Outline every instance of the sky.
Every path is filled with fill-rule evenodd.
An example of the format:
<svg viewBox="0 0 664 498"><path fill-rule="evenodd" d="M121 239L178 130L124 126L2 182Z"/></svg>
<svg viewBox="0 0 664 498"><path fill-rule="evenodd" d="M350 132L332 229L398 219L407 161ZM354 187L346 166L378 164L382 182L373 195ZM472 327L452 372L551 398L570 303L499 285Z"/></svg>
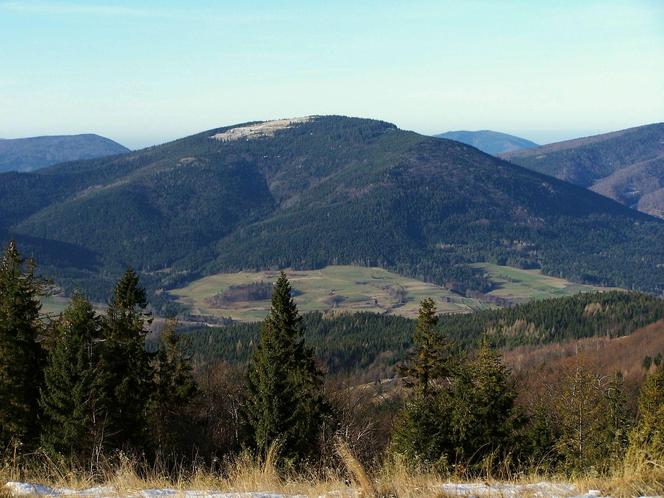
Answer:
<svg viewBox="0 0 664 498"><path fill-rule="evenodd" d="M208 129L242 122L318 114L339 114L382 119L428 135L456 129L490 129L511 133L542 143L664 121L664 0L432 0L220 1L0 0L0 138L77 133L99 133L132 148L156 144Z"/></svg>

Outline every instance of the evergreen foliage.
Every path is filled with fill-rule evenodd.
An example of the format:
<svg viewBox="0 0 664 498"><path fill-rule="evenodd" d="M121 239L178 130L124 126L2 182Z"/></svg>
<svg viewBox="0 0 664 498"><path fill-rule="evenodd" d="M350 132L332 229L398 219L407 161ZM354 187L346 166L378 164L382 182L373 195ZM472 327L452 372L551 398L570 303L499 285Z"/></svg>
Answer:
<svg viewBox="0 0 664 498"><path fill-rule="evenodd" d="M102 340L101 322L91 305L82 295L77 294L55 324L55 344L48 357L48 362L44 370L45 383L41 391L40 404L43 410L45 420L42 433L42 442L45 447L55 453L70 457L82 463L87 463L103 441L107 414L102 411L103 404L99 369L100 349L103 345Z"/></svg>
<svg viewBox="0 0 664 498"><path fill-rule="evenodd" d="M0 446L5 446L13 442L30 446L38 439L39 389L42 384L43 352L39 342L44 329L40 320L40 296L43 292L43 283L35 277L33 263L22 258L17 249L15 242L11 242L4 253L0 266Z"/></svg>
<svg viewBox="0 0 664 498"><path fill-rule="evenodd" d="M408 401L397 418L392 440L392 452L398 454L413 463L440 468L458 462L478 464L484 457L496 454L506 455L515 435L515 423L517 418L514 406L516 395L509 370L505 367L499 354L490 347L488 340L483 340L474 358L458 358L453 363L449 356L450 343L434 336L432 327L435 323L435 308L432 301L424 300L421 305L415 336L415 353L403 371L415 376L417 380L414 396Z"/></svg>
<svg viewBox="0 0 664 498"><path fill-rule="evenodd" d="M159 348L154 363L154 380L149 409L149 423L151 439L155 448L165 453L186 449L184 439L191 421L186 416L187 405L196 397L197 389L192 374L192 370L189 360L178 346L180 336L176 335L177 322L171 318L166 324L160 335Z"/></svg>
<svg viewBox="0 0 664 498"><path fill-rule="evenodd" d="M271 309L262 326L259 341L249 363L248 378L248 397L245 409L245 415L253 443L260 453L265 455L273 444L278 445L280 454L287 460L298 461L312 455L316 451L318 437L328 410L327 403L322 393L322 374L316 365L312 351L305 346L301 318L291 295L291 286L283 272L274 287Z"/></svg>
<svg viewBox="0 0 664 498"><path fill-rule="evenodd" d="M139 276L129 268L117 283L103 321L104 346L102 350L100 365L100 375L106 412L108 416L105 444L113 448L127 448L138 449L143 448L147 440L146 427L147 409L152 387L151 354L145 350L146 325L150 322L149 314L144 312L147 305L145 291L139 284Z"/></svg>
<svg viewBox="0 0 664 498"><path fill-rule="evenodd" d="M446 376L450 373L450 365L451 345L445 338L438 335L436 328L438 321L435 304L432 299L426 298L420 305L417 322L413 338L414 346L414 351L410 360L407 365L400 368L400 374L412 382L422 396L427 397L431 382Z"/></svg>

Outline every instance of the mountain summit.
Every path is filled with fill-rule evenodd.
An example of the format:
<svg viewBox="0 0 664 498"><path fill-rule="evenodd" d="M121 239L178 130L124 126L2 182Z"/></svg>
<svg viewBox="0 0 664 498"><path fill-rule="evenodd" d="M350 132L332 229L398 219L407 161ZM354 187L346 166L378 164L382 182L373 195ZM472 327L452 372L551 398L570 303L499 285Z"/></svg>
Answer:
<svg viewBox="0 0 664 498"><path fill-rule="evenodd" d="M448 286L459 291L487 290L482 272L467 265L484 261L530 268L541 267L545 272L579 281L660 291L664 281L664 223L582 188L524 169L458 142L419 135L382 121L338 116L313 116L305 118L246 123L210 130L169 143L115 157L65 163L28 174L0 175L0 229L6 238L19 237L41 261L59 268L60 282L80 284L86 280L102 287L99 274L109 275L129 265L144 273L157 286L172 286L213 272L266 268L315 268L330 264L354 264L380 266Z"/></svg>
<svg viewBox="0 0 664 498"><path fill-rule="evenodd" d="M95 158L120 154L130 152L127 148L107 138L93 134L84 134L80 135L47 136L13 139L0 139L0 172L13 171L32 171L61 162Z"/></svg>
<svg viewBox="0 0 664 498"><path fill-rule="evenodd" d="M526 139L504 133L487 130L481 130L479 131L452 131L436 135L437 138L444 138L461 142L477 148L489 154L496 155L517 150L537 147L538 144Z"/></svg>

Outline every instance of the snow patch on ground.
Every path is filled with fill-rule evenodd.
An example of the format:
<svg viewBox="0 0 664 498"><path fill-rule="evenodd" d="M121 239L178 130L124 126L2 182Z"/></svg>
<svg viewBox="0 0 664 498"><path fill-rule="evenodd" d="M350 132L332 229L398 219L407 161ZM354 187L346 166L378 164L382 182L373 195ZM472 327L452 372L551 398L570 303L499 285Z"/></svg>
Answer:
<svg viewBox="0 0 664 498"><path fill-rule="evenodd" d="M580 494L577 488L571 484L561 483L539 482L541 483L523 484L507 484L495 483L491 484L477 483L451 483L443 484L441 488L444 494L448 496L469 497L476 497L480 498L489 497L512 498L510 497L555 498L565 498L569 497L584 498L591 498L600 497L601 493L596 490L591 490L584 494Z"/></svg>
<svg viewBox="0 0 664 498"><path fill-rule="evenodd" d="M64 488L54 488L37 484L14 482L8 482L5 487L15 496L42 497L54 498L59 497L96 498L117 498L121 497L138 498L225 498L299 498L295 496L269 492L226 492L199 490L182 490L165 488L161 489L147 489L135 491L130 494L124 493L120 494L114 487L96 487L79 490Z"/></svg>
<svg viewBox="0 0 664 498"><path fill-rule="evenodd" d="M267 121L261 123L238 127L211 136L210 138L224 142L244 139L248 140L265 137L272 137L277 130L292 128L295 125L304 123L312 120L313 116Z"/></svg>
<svg viewBox="0 0 664 498"><path fill-rule="evenodd" d="M305 498L298 495L289 495L272 492L224 492L212 490L184 490L164 488L139 490L129 494L125 492L119 493L115 488L106 486L78 490L63 488L54 488L36 484L17 482L9 482L5 486L13 496L43 497L110 498L128 497L133 498L274 498ZM541 482L532 484L472 483L448 483L440 485L440 490L445 497L504 498L598 498L602 496L599 490L591 490L582 494L573 484L563 483ZM334 492L326 496L340 497L342 493Z"/></svg>

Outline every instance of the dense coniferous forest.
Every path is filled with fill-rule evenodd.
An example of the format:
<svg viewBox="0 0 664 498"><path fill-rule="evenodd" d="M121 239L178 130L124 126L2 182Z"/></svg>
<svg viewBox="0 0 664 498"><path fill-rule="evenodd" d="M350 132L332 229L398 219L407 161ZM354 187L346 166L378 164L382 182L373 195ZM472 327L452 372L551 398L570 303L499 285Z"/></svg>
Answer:
<svg viewBox="0 0 664 498"><path fill-rule="evenodd" d="M457 142L418 135L381 121L333 116L321 116L288 125L269 134L238 140L218 139L214 136L260 125L256 123L216 129L121 156L65 163L28 174L6 173L0 183L0 239L16 238L26 254L37 257L43 271L70 292L80 287L91 299L104 302L114 281L129 264L139 272L155 306L162 307L165 294L156 292L214 272L264 268L314 268L337 263L381 266L407 275L442 284L461 293L488 290L490 285L481 272L466 265L483 261L528 268L541 267L545 273L578 281L661 293L664 280L664 222L626 208L592 192L513 165Z"/></svg>
<svg viewBox="0 0 664 498"><path fill-rule="evenodd" d="M614 462L637 454L657 463L663 456L664 366L655 362L645 366L643 388L635 394L627 391L620 371L608 378L579 361L559 374L554 383L531 381L525 394L503 361L499 346L552 342L593 335L620 335L664 317L662 300L638 293L614 292L540 301L504 310L464 316L438 316L434 300L426 299L421 303L417 321L388 316L362 314L333 317L320 314L299 315L288 280L283 272L273 289L270 311L261 325L235 325L221 330L176 332L176 321L168 321L157 344L145 347L152 317L138 274L129 268L114 285L107 310L98 312L78 293L60 316L49 320L38 313L45 284L35 276L33 263L23 258L13 242L6 250L0 265L0 436L3 461L32 463L37 455L96 473L103 458L141 458L146 466L159 462L161 473L178 472L184 462L213 462L249 454L276 462L277 473L316 468L324 473L341 453L361 465L376 466L391 462L444 477L462 468L465 476L537 471L563 475L609 475ZM383 380L393 387L383 390Z"/></svg>

